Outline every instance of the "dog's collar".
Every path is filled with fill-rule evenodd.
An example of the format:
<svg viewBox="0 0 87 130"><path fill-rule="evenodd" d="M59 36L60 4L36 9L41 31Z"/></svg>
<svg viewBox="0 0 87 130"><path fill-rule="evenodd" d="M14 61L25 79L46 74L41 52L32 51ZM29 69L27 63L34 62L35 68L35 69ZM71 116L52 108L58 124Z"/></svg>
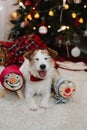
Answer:
<svg viewBox="0 0 87 130"><path fill-rule="evenodd" d="M30 81L35 82L42 81L43 79L36 77L32 75L30 75Z"/></svg>

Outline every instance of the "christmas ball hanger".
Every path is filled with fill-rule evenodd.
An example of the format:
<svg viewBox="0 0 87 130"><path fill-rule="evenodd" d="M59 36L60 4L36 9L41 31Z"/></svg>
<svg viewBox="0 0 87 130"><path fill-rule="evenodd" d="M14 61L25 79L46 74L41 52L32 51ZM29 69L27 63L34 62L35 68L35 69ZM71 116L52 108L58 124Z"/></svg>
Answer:
<svg viewBox="0 0 87 130"><path fill-rule="evenodd" d="M82 0L74 0L72 1L76 4L80 4Z"/></svg>
<svg viewBox="0 0 87 130"><path fill-rule="evenodd" d="M43 35L47 34L48 30L48 29L45 24L45 21L43 20L40 27L39 28L39 33Z"/></svg>
<svg viewBox="0 0 87 130"><path fill-rule="evenodd" d="M71 51L71 55L74 57L79 57L81 52L79 48L77 47L73 48Z"/></svg>

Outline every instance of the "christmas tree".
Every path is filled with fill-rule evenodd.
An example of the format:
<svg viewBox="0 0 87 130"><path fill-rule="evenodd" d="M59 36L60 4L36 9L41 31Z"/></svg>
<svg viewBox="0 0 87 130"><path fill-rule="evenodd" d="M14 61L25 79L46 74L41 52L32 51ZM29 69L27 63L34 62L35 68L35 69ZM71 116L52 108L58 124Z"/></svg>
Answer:
<svg viewBox="0 0 87 130"><path fill-rule="evenodd" d="M11 14L11 18L10 21L13 25L13 26L9 35L9 39L13 40L13 41L20 37L24 35L33 33L38 35L41 39L47 43L48 47L50 47L56 50L58 50L59 53L62 54L66 55L68 58L72 57L76 58L77 57L87 57L87 13L87 0L18 0L17 3L14 4L14 6L18 5L18 9Z"/></svg>

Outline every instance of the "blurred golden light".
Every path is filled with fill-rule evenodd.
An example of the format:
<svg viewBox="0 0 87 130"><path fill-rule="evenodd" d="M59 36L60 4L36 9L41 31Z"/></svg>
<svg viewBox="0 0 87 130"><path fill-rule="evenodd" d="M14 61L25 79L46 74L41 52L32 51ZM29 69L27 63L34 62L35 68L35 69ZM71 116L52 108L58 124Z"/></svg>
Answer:
<svg viewBox="0 0 87 130"><path fill-rule="evenodd" d="M20 15L19 13L15 11L15 12L12 13L10 17L12 21L13 20L17 19Z"/></svg>
<svg viewBox="0 0 87 130"><path fill-rule="evenodd" d="M82 17L79 19L79 23L83 23L84 21Z"/></svg>
<svg viewBox="0 0 87 130"><path fill-rule="evenodd" d="M28 14L27 17L27 19L32 20L32 18L31 14Z"/></svg>
<svg viewBox="0 0 87 130"><path fill-rule="evenodd" d="M48 16L54 16L54 13L51 9L48 14L50 15Z"/></svg>
<svg viewBox="0 0 87 130"><path fill-rule="evenodd" d="M40 15L37 11L34 15L34 18L38 19L40 16Z"/></svg>
<svg viewBox="0 0 87 130"><path fill-rule="evenodd" d="M66 10L69 9L69 5L67 4L66 3L64 7Z"/></svg>
<svg viewBox="0 0 87 130"><path fill-rule="evenodd" d="M74 12L70 15L72 15L72 18L76 18L76 16L77 16L75 12Z"/></svg>
<svg viewBox="0 0 87 130"><path fill-rule="evenodd" d="M17 12L13 12L12 15L14 18L17 18L18 14Z"/></svg>

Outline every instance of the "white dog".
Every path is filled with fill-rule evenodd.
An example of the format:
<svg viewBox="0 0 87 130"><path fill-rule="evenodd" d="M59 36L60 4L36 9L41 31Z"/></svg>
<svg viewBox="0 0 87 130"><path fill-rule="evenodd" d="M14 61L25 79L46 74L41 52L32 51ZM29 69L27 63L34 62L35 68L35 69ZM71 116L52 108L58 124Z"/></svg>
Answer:
<svg viewBox="0 0 87 130"><path fill-rule="evenodd" d="M56 55L57 57L57 52L49 48L45 49L41 50L42 49L28 51L28 52L24 54L24 60L25 58L24 62L20 68L20 69L24 76L25 80L25 98L26 100L29 104L29 108L32 110L37 110L38 107L35 102L33 97L36 93L38 96L38 94L42 95L42 100L40 104L40 107L47 108L48 106L48 104L51 93L52 80L54 77L59 78L59 75L57 71L54 66L54 61L53 59Z"/></svg>

